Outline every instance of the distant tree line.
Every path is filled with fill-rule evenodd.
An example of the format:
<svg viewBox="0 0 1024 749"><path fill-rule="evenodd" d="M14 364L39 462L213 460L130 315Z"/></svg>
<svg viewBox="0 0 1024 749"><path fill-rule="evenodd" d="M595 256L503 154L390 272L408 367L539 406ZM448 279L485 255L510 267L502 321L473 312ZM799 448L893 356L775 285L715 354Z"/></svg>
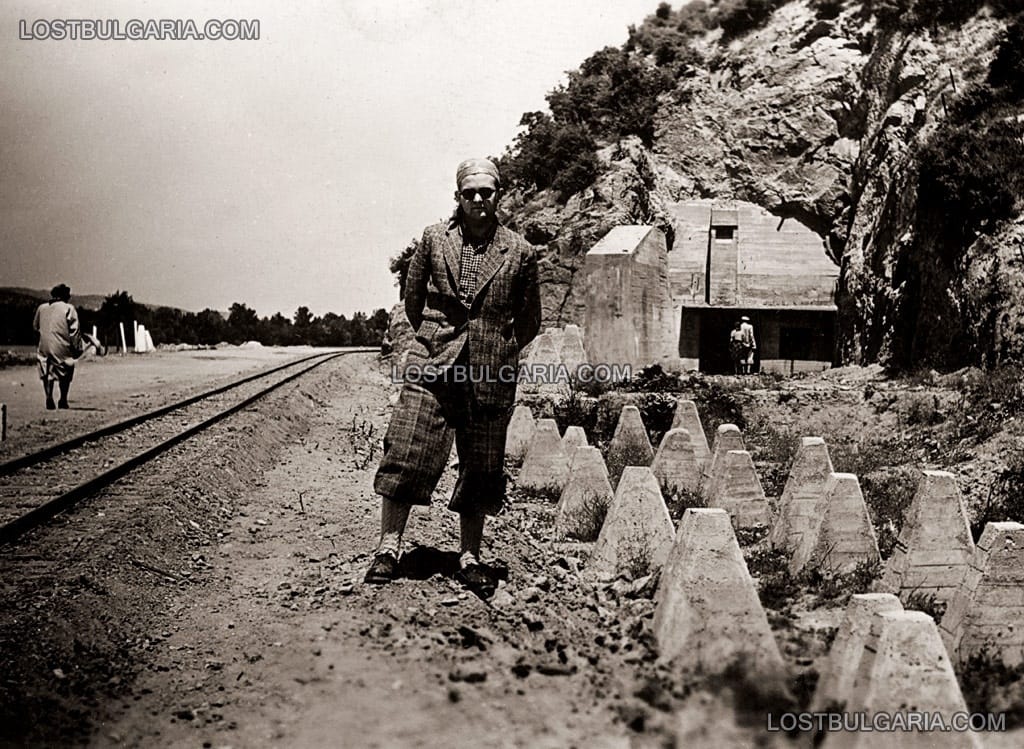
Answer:
<svg viewBox="0 0 1024 749"><path fill-rule="evenodd" d="M208 309L195 313L168 307L150 307L135 302L128 292L119 290L105 298L99 310L77 309L82 329L89 332L95 324L101 341L112 348L120 345L119 323L123 323L128 346L134 346L133 321L145 326L156 344L173 343L213 345L222 342L237 344L247 341L257 341L265 345L378 346L383 340L388 327L388 311L379 308L370 315L357 311L351 319L331 312L315 317L306 306L300 306L290 320L279 313L269 317L259 317L255 311L240 301L232 304L226 317L216 310ZM39 300L20 295L0 298L0 343L11 345L33 345L37 339L32 327L33 316Z"/></svg>

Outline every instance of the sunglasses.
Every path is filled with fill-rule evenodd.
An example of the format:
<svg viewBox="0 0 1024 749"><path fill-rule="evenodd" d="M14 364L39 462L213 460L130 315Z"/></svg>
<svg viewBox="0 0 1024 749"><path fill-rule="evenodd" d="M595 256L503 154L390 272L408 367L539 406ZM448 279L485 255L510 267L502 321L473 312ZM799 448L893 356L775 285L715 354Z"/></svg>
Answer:
<svg viewBox="0 0 1024 749"><path fill-rule="evenodd" d="M472 188L468 188L460 191L459 193L464 200L469 201L473 201L478 193L483 200L489 200L496 192L494 188L489 188L485 187L476 189Z"/></svg>

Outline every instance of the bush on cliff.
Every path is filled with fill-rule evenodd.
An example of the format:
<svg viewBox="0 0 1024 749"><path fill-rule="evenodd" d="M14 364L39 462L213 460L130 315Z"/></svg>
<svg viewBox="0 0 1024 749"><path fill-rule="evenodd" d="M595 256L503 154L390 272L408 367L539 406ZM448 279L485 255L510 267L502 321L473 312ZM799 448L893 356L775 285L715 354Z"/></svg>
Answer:
<svg viewBox="0 0 1024 749"><path fill-rule="evenodd" d="M520 125L526 129L516 136L514 144L499 161L499 167L506 181L524 188L553 189L564 199L591 184L599 172L600 164L595 154L596 144L584 125L559 121L542 111L523 114Z"/></svg>
<svg viewBox="0 0 1024 749"><path fill-rule="evenodd" d="M999 222L1013 216L1017 200L1024 194L1024 127L1020 123L999 121L981 127L976 123L960 125L954 124L941 128L923 149L919 157L920 173L918 196L920 212L941 224L947 260L955 261L978 234L988 234L995 230Z"/></svg>
<svg viewBox="0 0 1024 749"><path fill-rule="evenodd" d="M783 5L786 0L719 0L717 21L723 32L723 39L731 39L765 25L775 9Z"/></svg>

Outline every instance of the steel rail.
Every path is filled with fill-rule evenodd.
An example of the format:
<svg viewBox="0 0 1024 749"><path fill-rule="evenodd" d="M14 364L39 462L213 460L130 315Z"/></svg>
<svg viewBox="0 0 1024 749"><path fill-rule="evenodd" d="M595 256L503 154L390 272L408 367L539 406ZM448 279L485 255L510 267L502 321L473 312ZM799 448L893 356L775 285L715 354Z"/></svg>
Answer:
<svg viewBox="0 0 1024 749"><path fill-rule="evenodd" d="M375 353L378 349L361 349L317 355L299 360L263 373L261 376L319 357L316 362L280 380L238 403L138 454L14 519L0 526L0 547L16 540L25 533L41 525L85 498L108 486L137 467L145 463L186 439L247 407L268 394L327 362L344 355L363 353ZM256 378L251 377L232 385L207 392L203 397L209 397ZM159 409L144 416L150 418L164 414L173 409ZM188 403L193 403L200 398L191 398ZM139 417L130 421L139 424Z"/></svg>
<svg viewBox="0 0 1024 749"><path fill-rule="evenodd" d="M0 464L0 477L8 475L29 466L34 465L80 447L84 444L125 430L147 421L219 394L282 370L319 357L330 356L335 352L323 352L297 359L226 384L185 399L130 418L101 427L96 430L15 458ZM360 353L377 351L375 349L367 349L339 353Z"/></svg>

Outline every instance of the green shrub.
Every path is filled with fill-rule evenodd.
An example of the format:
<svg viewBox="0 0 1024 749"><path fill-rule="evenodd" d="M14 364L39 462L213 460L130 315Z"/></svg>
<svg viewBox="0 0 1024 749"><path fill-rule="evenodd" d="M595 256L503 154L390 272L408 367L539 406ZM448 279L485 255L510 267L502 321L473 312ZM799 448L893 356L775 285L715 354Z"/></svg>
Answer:
<svg viewBox="0 0 1024 749"><path fill-rule="evenodd" d="M787 0L720 0L718 7L719 11L717 17L718 25L723 29L723 39L731 39L765 25L776 8L780 7Z"/></svg>
<svg viewBox="0 0 1024 749"><path fill-rule="evenodd" d="M996 89L1001 89L1005 97L1013 101L1018 101L1024 98L1024 14L1009 25L991 64L988 76L988 83Z"/></svg>
<svg viewBox="0 0 1024 749"><path fill-rule="evenodd" d="M555 402L553 410L553 416L558 426L560 433L564 434L567 427L572 426L582 427L590 440L594 440L596 431L598 411L596 399L587 395L575 386L569 388L568 395Z"/></svg>
<svg viewBox="0 0 1024 749"><path fill-rule="evenodd" d="M1024 413L1024 368L1016 364L1006 364L986 371L982 376L971 381L966 387L966 391L963 395L962 415L959 425L959 438L972 437L977 440L984 440L1000 431L1009 419L1014 418Z"/></svg>
<svg viewBox="0 0 1024 749"><path fill-rule="evenodd" d="M584 497L581 505L571 515L569 525L574 531L568 535L581 541L590 542L596 540L604 523L609 507L608 502L594 492L588 492Z"/></svg>
<svg viewBox="0 0 1024 749"><path fill-rule="evenodd" d="M1024 522L1024 458L1016 454L1010 457L1008 467L1000 472L990 484L986 502L975 520L970 526L975 542L979 540L987 523L1006 521Z"/></svg>
<svg viewBox="0 0 1024 749"><path fill-rule="evenodd" d="M661 364L653 364L639 370L628 380L621 385L622 390L633 392L650 392L677 393L682 391L685 387L682 379L677 375L665 372Z"/></svg>
<svg viewBox="0 0 1024 749"><path fill-rule="evenodd" d="M752 433L748 439L748 445L757 445L752 448L753 457L757 464L759 478L767 497L781 497L799 446L799 440L791 433L778 430L770 426L762 425L759 430Z"/></svg>
<svg viewBox="0 0 1024 749"><path fill-rule="evenodd" d="M558 121L542 111L523 114L520 124L525 130L516 136L514 144L499 161L499 167L506 182L525 188L554 189L564 199L590 185L600 171L600 164L595 154L597 146L584 125Z"/></svg>
<svg viewBox="0 0 1024 749"><path fill-rule="evenodd" d="M904 608L907 610L912 610L924 612L933 618L937 625L940 623L946 610L947 606L945 602L938 600L934 592L928 593L918 590L913 590L908 596Z"/></svg>
<svg viewBox="0 0 1024 749"><path fill-rule="evenodd" d="M697 387L693 393L693 399L697 407L707 439L712 440L719 426L728 423L734 424L742 430L746 429L747 425L742 406L733 393L716 382L700 378L696 383Z"/></svg>
<svg viewBox="0 0 1024 749"><path fill-rule="evenodd" d="M905 514L911 504L919 479L916 469L904 467L872 473L861 478L862 491L871 516L876 533L880 553L885 560L891 555L902 527Z"/></svg>
<svg viewBox="0 0 1024 749"><path fill-rule="evenodd" d="M648 146L652 145L654 134L654 120L659 108L657 97L675 87L675 77L671 72L647 63L643 56L632 54L628 50L608 46L593 54L575 71L569 72L567 85L558 87L549 94L547 98L554 119L559 122L572 123L585 123L588 131L596 136L611 140L630 135L636 135Z"/></svg>
<svg viewBox="0 0 1024 749"><path fill-rule="evenodd" d="M662 484L662 490L670 516L678 524L687 509L692 508L701 508L706 507L706 500L699 492L683 490L676 487L672 487Z"/></svg>
<svg viewBox="0 0 1024 749"><path fill-rule="evenodd" d="M744 554L747 566L751 575L757 578L759 596L763 607L777 611L782 611L788 608L800 593L799 581L790 571L789 567L791 555L787 550L760 547L746 550Z"/></svg>
<svg viewBox="0 0 1024 749"><path fill-rule="evenodd" d="M919 173L917 193L919 218L931 222L934 235L942 240L938 249L942 260L952 265L958 262L967 248L979 234L991 234L1001 221L1014 216L1017 199L1024 195L1024 127L1021 123L998 121L986 124L975 121L964 125L948 124L939 129L918 155Z"/></svg>
<svg viewBox="0 0 1024 749"><path fill-rule="evenodd" d="M837 18L845 7L845 0L811 0L810 6L815 12L816 18L824 20L831 20Z"/></svg>

